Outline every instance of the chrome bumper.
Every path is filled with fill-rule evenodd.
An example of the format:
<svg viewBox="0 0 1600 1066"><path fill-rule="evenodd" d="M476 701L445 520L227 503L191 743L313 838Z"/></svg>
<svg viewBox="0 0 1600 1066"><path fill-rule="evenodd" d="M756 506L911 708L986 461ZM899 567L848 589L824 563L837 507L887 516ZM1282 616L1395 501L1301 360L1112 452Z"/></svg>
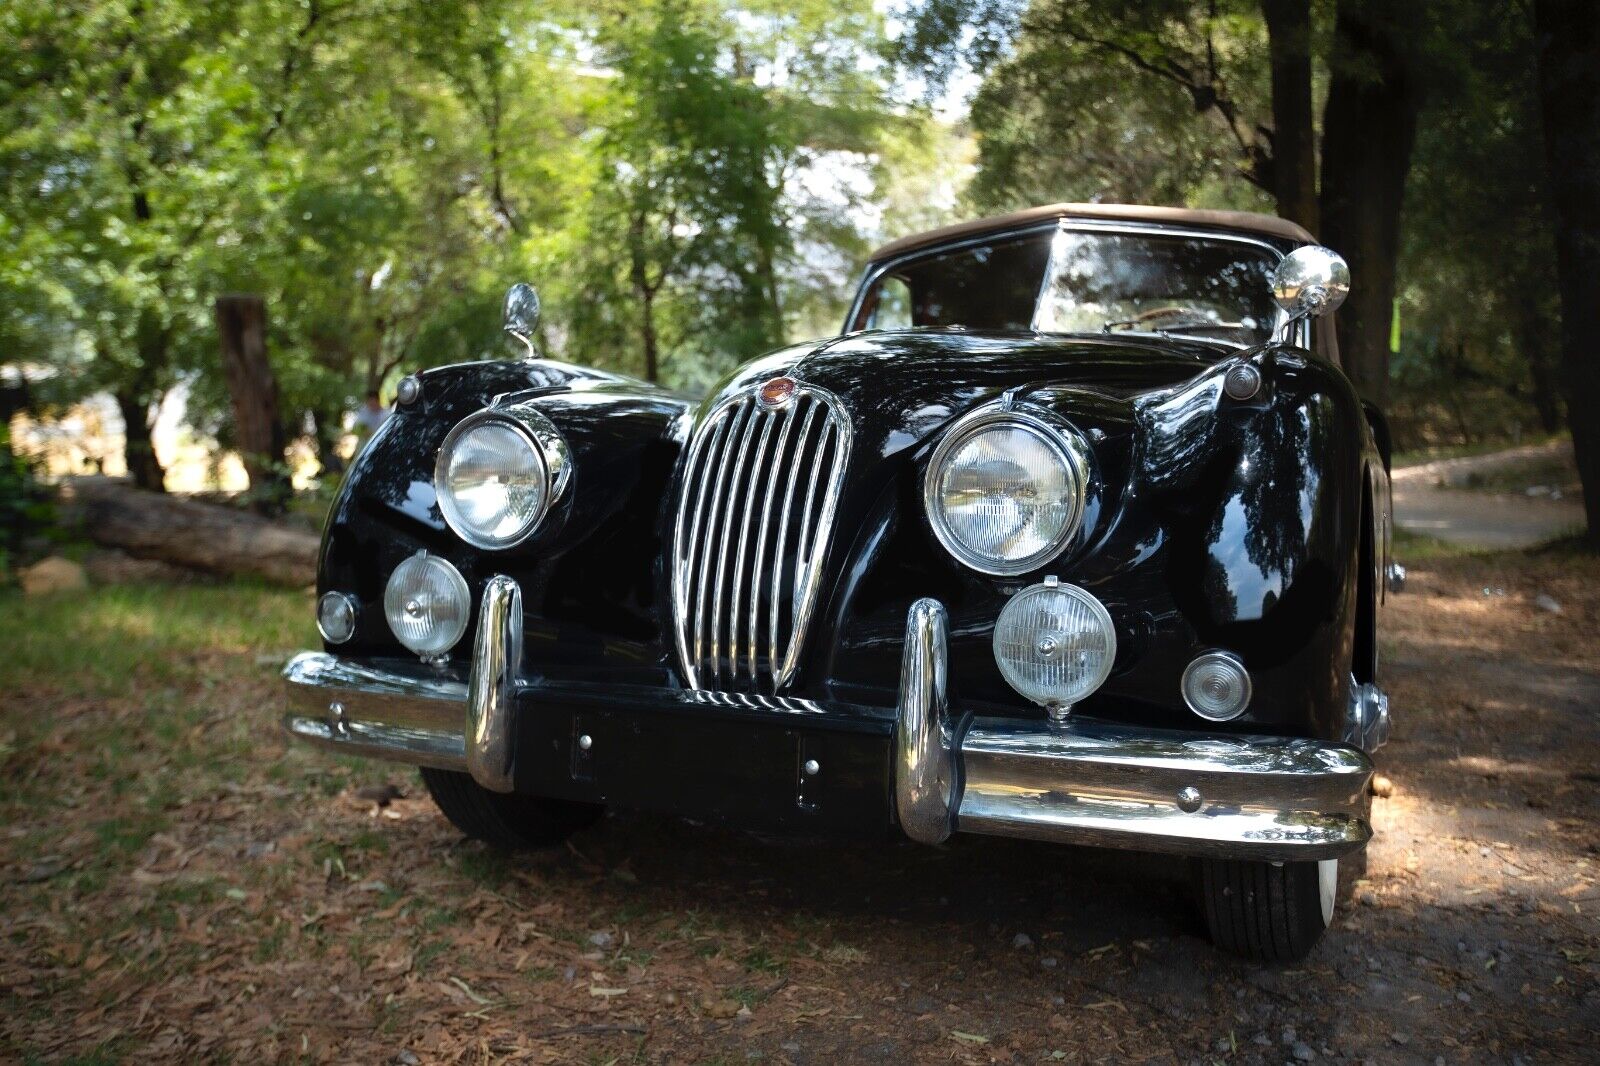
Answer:
<svg viewBox="0 0 1600 1066"><path fill-rule="evenodd" d="M953 718L947 703L946 615L938 601L923 599L909 612L893 747L892 787L899 824L910 838L933 845L961 832L1186 854L1285 861L1332 858L1362 847L1371 836L1364 798L1373 767L1369 757L1352 747L1294 738L1222 735L1130 728L1079 718L1058 727L1009 719ZM520 591L511 579L499 576L488 583L469 680L421 679L364 667L324 653L301 653L284 670L289 706L284 725L298 738L352 754L468 772L487 789L512 789L518 681L513 675L521 640Z"/></svg>
<svg viewBox="0 0 1600 1066"><path fill-rule="evenodd" d="M926 598L913 605L908 618L896 739L896 803L902 828L916 841L939 844L954 831L1187 854L1275 860L1324 859L1358 849L1371 838L1364 798L1373 767L1369 757L1354 748L1294 738L1200 734L1126 727L1074 718L1059 727L1007 719L973 719L958 739L946 697L946 615L942 604Z"/></svg>

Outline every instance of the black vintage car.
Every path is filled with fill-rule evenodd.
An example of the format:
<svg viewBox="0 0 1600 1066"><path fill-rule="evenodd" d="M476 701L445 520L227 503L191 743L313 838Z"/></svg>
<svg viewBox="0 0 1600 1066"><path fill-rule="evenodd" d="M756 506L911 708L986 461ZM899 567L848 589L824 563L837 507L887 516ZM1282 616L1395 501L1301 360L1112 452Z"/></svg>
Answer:
<svg viewBox="0 0 1600 1066"><path fill-rule="evenodd" d="M1340 863L1357 863L1369 838L1369 754L1387 738L1388 704L1377 684L1376 607L1385 590L1390 500L1384 425L1341 373L1331 316L1350 285L1345 263L1294 224L1252 214L1061 204L912 237L881 248L868 265L841 335L757 357L697 402L632 378L534 357L537 296L519 284L506 297L506 331L527 344L527 357L430 369L401 382L395 413L353 465L326 526L318 584L323 651L302 653L286 667L289 733L333 750L415 763L440 810L466 834L504 847L553 844L615 804L799 833L899 833L929 846L965 832L1193 855L1204 918L1219 945L1267 961L1302 957L1331 920Z"/></svg>

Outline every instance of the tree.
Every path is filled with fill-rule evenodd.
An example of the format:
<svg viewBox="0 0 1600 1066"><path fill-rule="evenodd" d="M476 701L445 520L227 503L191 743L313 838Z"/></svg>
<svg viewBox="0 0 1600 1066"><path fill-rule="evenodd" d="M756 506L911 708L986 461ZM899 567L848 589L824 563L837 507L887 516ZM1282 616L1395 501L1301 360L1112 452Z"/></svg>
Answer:
<svg viewBox="0 0 1600 1066"><path fill-rule="evenodd" d="M1362 393L1382 403L1385 393L1404 180L1427 82L1425 60L1438 43L1421 5L1387 3L1383 0L1338 0L1332 42L1322 58L1329 72L1328 96L1321 123L1321 182L1313 171L1318 133L1314 125L1311 45L1316 39L1309 0L1157 0L1137 5L1114 5L1088 0L1046 0L1022 12L1007 0L933 0L921 9L902 54L915 61L964 48L969 28L978 27L979 60L998 55L997 40L1027 42L1053 61L1039 78L1084 82L1084 68L1121 71L1170 94L1165 103L1128 89L1127 81L1097 97L1084 96L1076 113L1054 117L1058 129L1086 116L1102 122L1105 110L1132 107L1136 117L1131 127L1194 132L1174 109L1181 104L1210 123L1211 152L1226 144L1236 176L1272 198L1281 216L1320 224L1320 236L1349 259L1356 284L1340 315L1343 365ZM1178 168L1208 151L1179 142ZM1158 140L1137 143L1132 152L1158 152L1165 146ZM1120 161L1129 144L1118 140L1109 152Z"/></svg>
<svg viewBox="0 0 1600 1066"><path fill-rule="evenodd" d="M215 300L216 321L221 343L223 371L232 402L236 435L257 508L268 514L281 510L291 490L284 467L285 432L279 413L278 388L267 353L267 315L265 301L257 295L222 295Z"/></svg>
<svg viewBox="0 0 1600 1066"><path fill-rule="evenodd" d="M1419 124L1408 187L1400 267L1401 349L1396 358L1390 414L1398 438L1413 446L1453 434L1463 441L1507 436L1532 421L1550 434L1564 426L1559 377L1560 315L1553 230L1547 210L1543 153L1529 149L1541 140L1532 20L1528 11L1506 4L1464 9L1459 27L1462 57L1449 84L1437 91Z"/></svg>
<svg viewBox="0 0 1600 1066"><path fill-rule="evenodd" d="M1538 74L1550 208L1556 222L1556 255L1562 311L1562 372L1580 478L1584 489L1589 544L1600 548L1600 431L1590 414L1600 408L1600 360L1594 353L1594 338L1600 334L1600 11L1591 0L1535 0L1533 9L1538 42Z"/></svg>
<svg viewBox="0 0 1600 1066"><path fill-rule="evenodd" d="M679 384L710 384L732 363L780 344L786 333L783 278L797 268L797 247L811 255L852 242L853 228L843 223L838 206L807 195L801 176L821 158L861 151L873 143L879 86L874 75L862 74L854 42L873 37L878 26L867 5L734 6L666 0L604 23L597 35L608 67L616 74L605 100L594 190L586 211L579 287L591 296L573 310L574 349L618 348L637 353L631 365L651 381L666 377Z"/></svg>

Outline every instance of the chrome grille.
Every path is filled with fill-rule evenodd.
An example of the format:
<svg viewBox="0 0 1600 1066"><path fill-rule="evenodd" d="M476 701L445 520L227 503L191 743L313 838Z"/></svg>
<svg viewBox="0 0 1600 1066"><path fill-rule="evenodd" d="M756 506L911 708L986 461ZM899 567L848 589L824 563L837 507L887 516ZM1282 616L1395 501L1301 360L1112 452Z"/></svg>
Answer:
<svg viewBox="0 0 1600 1066"><path fill-rule="evenodd" d="M691 688L723 691L779 692L792 680L815 601L850 448L851 426L836 399L822 390L798 382L788 401L770 408L760 403L754 390L723 401L700 423L689 444L674 534L672 582L676 642L680 664Z"/></svg>

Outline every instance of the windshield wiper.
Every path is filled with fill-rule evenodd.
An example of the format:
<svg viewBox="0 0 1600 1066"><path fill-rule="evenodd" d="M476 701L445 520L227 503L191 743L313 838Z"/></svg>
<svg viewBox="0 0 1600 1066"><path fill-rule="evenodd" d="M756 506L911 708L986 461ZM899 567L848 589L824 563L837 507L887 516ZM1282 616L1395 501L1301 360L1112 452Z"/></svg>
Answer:
<svg viewBox="0 0 1600 1066"><path fill-rule="evenodd" d="M1243 322L1231 322L1191 313L1184 315L1175 315L1168 321L1162 321L1160 315L1106 322L1101 328L1104 333L1119 331L1153 333L1157 334L1182 332L1196 330L1246 330L1250 329Z"/></svg>

